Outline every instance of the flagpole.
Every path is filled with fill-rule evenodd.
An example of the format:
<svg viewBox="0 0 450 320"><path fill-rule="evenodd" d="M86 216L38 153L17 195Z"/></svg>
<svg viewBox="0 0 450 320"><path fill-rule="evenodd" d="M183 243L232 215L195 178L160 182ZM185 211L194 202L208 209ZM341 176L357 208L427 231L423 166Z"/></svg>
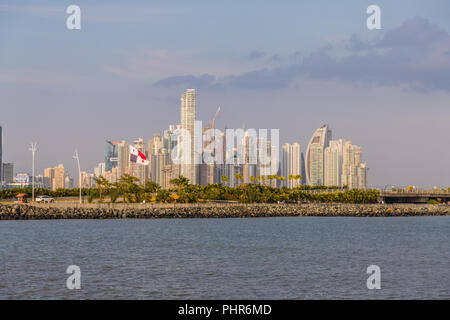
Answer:
<svg viewBox="0 0 450 320"><path fill-rule="evenodd" d="M31 146L29 150L32 152L32 202L36 201L35 200L35 153L37 149L37 144L35 143L31 143Z"/></svg>

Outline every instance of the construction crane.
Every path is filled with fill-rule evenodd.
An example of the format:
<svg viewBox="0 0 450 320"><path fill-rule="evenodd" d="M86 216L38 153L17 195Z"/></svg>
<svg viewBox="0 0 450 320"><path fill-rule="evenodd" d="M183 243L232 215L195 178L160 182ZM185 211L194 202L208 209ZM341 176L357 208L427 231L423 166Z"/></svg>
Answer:
<svg viewBox="0 0 450 320"><path fill-rule="evenodd" d="M220 111L220 106L219 106L214 116L210 121L210 123L212 128L215 128L215 120L218 115Z"/></svg>

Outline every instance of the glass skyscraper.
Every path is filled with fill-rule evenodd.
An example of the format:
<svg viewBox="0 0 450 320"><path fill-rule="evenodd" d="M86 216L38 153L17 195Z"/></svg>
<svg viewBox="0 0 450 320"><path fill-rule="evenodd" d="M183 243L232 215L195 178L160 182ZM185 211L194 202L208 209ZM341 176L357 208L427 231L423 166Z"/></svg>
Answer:
<svg viewBox="0 0 450 320"><path fill-rule="evenodd" d="M118 166L118 144L120 143L116 142L106 141L105 158L105 171L111 171L113 167L114 168Z"/></svg>
<svg viewBox="0 0 450 320"><path fill-rule="evenodd" d="M324 151L328 146L331 139L332 134L330 129L329 129L328 125L324 125L315 131L308 145L306 155L306 177L308 185L324 185Z"/></svg>

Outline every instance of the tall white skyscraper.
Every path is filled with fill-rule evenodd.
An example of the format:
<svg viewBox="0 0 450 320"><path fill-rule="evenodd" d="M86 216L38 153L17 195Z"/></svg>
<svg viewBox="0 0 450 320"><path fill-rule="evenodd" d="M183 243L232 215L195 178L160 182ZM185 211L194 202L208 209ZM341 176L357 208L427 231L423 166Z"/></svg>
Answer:
<svg viewBox="0 0 450 320"><path fill-rule="evenodd" d="M329 146L325 150L325 161L324 184L327 186L341 186L342 167L343 149L345 142L342 138L338 140L333 140L329 142Z"/></svg>
<svg viewBox="0 0 450 320"><path fill-rule="evenodd" d="M106 166L105 162L101 162L103 163L98 163L98 164L96 168L94 168L94 173L95 177L98 177L106 175L105 174L105 170L106 172L105 168Z"/></svg>
<svg viewBox="0 0 450 320"><path fill-rule="evenodd" d="M196 106L196 96L195 89L187 89L185 93L181 97L181 128L189 132L190 136L190 150L185 162L181 164L181 174L189 179L190 183L195 184L197 183L197 177L195 161L195 134Z"/></svg>
<svg viewBox="0 0 450 320"><path fill-rule="evenodd" d="M347 141L344 146L343 151L342 179L342 185L346 185L350 189L359 188L363 189L367 188L368 182L367 176L368 170L367 165L362 162L362 147L353 145L352 146L351 141Z"/></svg>
<svg viewBox="0 0 450 320"><path fill-rule="evenodd" d="M328 125L324 125L315 131L311 138L307 148L306 157L306 177L308 185L324 185L324 152L326 147L328 147L330 141L332 136L332 132L328 127Z"/></svg>
<svg viewBox="0 0 450 320"><path fill-rule="evenodd" d="M118 144L118 177L116 178L120 179L123 175L127 174L131 174L130 169L130 148L128 142L124 141L123 141Z"/></svg>
<svg viewBox="0 0 450 320"><path fill-rule="evenodd" d="M281 183L281 186L285 186L289 188L294 188L302 184L300 179L289 179L289 177L301 175L302 162L300 145L297 143L290 144L285 142L282 147L281 172L281 176L285 177L286 180Z"/></svg>

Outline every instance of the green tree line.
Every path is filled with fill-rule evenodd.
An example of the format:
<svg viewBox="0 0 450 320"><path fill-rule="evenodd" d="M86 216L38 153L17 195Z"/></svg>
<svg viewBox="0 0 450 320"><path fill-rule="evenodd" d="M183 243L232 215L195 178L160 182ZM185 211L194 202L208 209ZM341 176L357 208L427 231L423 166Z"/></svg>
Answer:
<svg viewBox="0 0 450 320"><path fill-rule="evenodd" d="M116 183L111 183L103 177L96 178L96 188L82 189L82 194L90 203L96 199L101 202L107 198L112 202L123 201L129 203L137 203L154 201L165 203L169 202L188 203L211 201L237 201L243 203L276 203L280 202L291 203L303 202L376 203L379 196L379 190L364 190L322 186L307 186L303 185L290 189L285 187L281 188L275 188L255 181L254 183L244 184L232 187L220 183L203 186L191 184L187 178L182 176L170 181L173 187L167 190L161 188L157 183L148 181L143 185L139 183L139 179L130 175L125 175ZM75 197L79 195L79 189L61 189L54 191L37 188L34 195L47 195L53 197ZM18 193L25 193L31 196L31 187L21 189L8 189L0 191L0 199L14 198Z"/></svg>

